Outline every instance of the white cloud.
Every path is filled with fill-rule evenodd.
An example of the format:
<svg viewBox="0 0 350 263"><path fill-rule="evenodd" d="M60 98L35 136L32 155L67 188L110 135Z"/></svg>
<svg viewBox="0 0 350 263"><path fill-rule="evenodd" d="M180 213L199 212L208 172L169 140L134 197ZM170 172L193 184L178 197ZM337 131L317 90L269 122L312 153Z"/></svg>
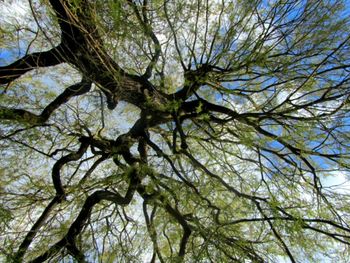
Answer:
<svg viewBox="0 0 350 263"><path fill-rule="evenodd" d="M28 24L28 20L31 20L31 15L29 3L27 1L19 0L6 0L0 3L0 8L2 16L0 18L0 25L2 26L6 24L19 25L19 26Z"/></svg>
<svg viewBox="0 0 350 263"><path fill-rule="evenodd" d="M339 171L336 171L328 173L328 175L322 176L320 178L323 188L325 188L330 191L345 194L349 194L350 192L350 176L348 173Z"/></svg>

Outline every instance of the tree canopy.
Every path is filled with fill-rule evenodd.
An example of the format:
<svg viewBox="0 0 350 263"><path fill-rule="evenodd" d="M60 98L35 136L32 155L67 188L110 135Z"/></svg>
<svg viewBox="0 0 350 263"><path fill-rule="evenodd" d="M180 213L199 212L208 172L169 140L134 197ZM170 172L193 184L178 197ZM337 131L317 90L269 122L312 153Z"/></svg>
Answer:
<svg viewBox="0 0 350 263"><path fill-rule="evenodd" d="M190 0L38 0L18 1L4 0L0 4L4 17L0 19L0 102L0 230L0 260L11 262L321 262L349 262L350 256L350 159L350 38L349 7L345 1L335 0Z"/></svg>

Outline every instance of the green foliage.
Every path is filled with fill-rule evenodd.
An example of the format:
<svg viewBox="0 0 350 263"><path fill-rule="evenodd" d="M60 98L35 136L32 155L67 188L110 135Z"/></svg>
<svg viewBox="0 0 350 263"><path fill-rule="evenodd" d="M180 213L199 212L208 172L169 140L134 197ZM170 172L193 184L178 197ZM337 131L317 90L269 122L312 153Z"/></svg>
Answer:
<svg viewBox="0 0 350 263"><path fill-rule="evenodd" d="M0 205L0 227L3 232L5 228L8 227L8 223L13 219L13 215L12 215L11 211L2 205Z"/></svg>
<svg viewBox="0 0 350 263"><path fill-rule="evenodd" d="M25 58L8 66L0 65L1 92L0 97L0 198L0 260L74 262L83 254L89 262L150 262L154 254L154 262L322 262L342 262L342 257L349 256L350 211L349 178L349 81L350 49L348 5L343 1L200 1L130 1L44 0L30 2L23 19L13 20L12 15L0 20L0 47L10 54L14 61L19 55ZM17 252L21 244L26 247L22 256ZM85 82L92 83L89 91L85 90Z"/></svg>

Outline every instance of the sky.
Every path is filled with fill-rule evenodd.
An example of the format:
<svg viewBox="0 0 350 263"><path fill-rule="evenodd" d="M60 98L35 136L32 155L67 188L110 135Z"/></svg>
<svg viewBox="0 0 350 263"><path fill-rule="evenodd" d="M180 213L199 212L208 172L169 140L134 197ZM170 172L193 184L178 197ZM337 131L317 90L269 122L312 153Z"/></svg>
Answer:
<svg viewBox="0 0 350 263"><path fill-rule="evenodd" d="M1 2L0 3L0 7L2 16L0 16L0 24L2 28L13 27L13 26L22 27L28 26L36 30L35 20L33 19L28 1L18 0L6 0ZM19 36L20 40L15 43L15 45L6 45L9 43L1 44L0 42L0 66L9 64L25 54L29 41L28 35ZM331 190L343 192L350 190L350 175L340 171L338 172L333 172L326 174L320 178L324 187L327 187ZM120 128L125 132L132 125L133 121L130 122L134 115L130 113L132 110L125 109L125 104L121 103L118 107L117 112L112 114L112 116L122 116L122 123L126 123ZM350 9L350 1L346 1L346 10L344 11L344 15L348 14ZM282 91L278 96L279 100L283 100L283 96L288 94ZM52 85L48 78L48 84ZM126 113L130 115L122 114Z"/></svg>
<svg viewBox="0 0 350 263"><path fill-rule="evenodd" d="M14 0L12 1L7 0L0 2L0 11L1 9L0 24L1 28L8 29L12 30L15 26L19 28L28 25L28 21L31 21L31 26L33 21L28 3L28 1L22 0ZM26 50L28 42L22 40L14 44L12 42L10 47L8 42L4 44L0 42L0 65L5 65L23 56ZM1 34L7 34L5 33L0 33Z"/></svg>
<svg viewBox="0 0 350 263"><path fill-rule="evenodd" d="M16 0L12 1L5 0L4 2L0 2L0 8L2 15L0 18L0 26L9 25L7 24L13 25L24 26L28 24L28 20L31 16L29 6L27 1ZM321 177L321 181L324 187L326 187L330 190L335 191L341 193L345 193L350 191L350 175L340 171L338 172L330 172L325 177ZM0 65L6 65L19 58L24 55L27 48L28 42L24 41L19 41L14 45L8 46L4 45L0 45ZM123 115L128 110L125 110L125 106L122 102L118 107L116 111L113 115L118 116ZM129 127L128 120L134 117L130 115L125 117L125 119L121 119L121 123L125 123L128 125L121 128L126 132ZM347 5L350 10L350 1L347 1Z"/></svg>

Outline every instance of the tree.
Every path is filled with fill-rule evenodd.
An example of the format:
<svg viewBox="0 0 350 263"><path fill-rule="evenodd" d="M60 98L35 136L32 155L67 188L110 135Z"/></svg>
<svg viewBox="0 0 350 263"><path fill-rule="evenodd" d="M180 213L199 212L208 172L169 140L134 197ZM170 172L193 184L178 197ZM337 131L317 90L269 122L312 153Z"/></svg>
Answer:
<svg viewBox="0 0 350 263"><path fill-rule="evenodd" d="M350 46L349 19L346 1L331 0L241 1L178 0L174 1L122 0L30 0L23 6L28 13L22 20L17 17L1 20L1 45L3 62L0 68L1 100L0 114L1 126L1 192L0 215L2 259L11 262L75 261L82 262L318 262L348 261L350 257L350 198L348 184L336 185L336 180L348 178L350 170L349 119ZM1 8L13 7L10 1L4 1Z"/></svg>

